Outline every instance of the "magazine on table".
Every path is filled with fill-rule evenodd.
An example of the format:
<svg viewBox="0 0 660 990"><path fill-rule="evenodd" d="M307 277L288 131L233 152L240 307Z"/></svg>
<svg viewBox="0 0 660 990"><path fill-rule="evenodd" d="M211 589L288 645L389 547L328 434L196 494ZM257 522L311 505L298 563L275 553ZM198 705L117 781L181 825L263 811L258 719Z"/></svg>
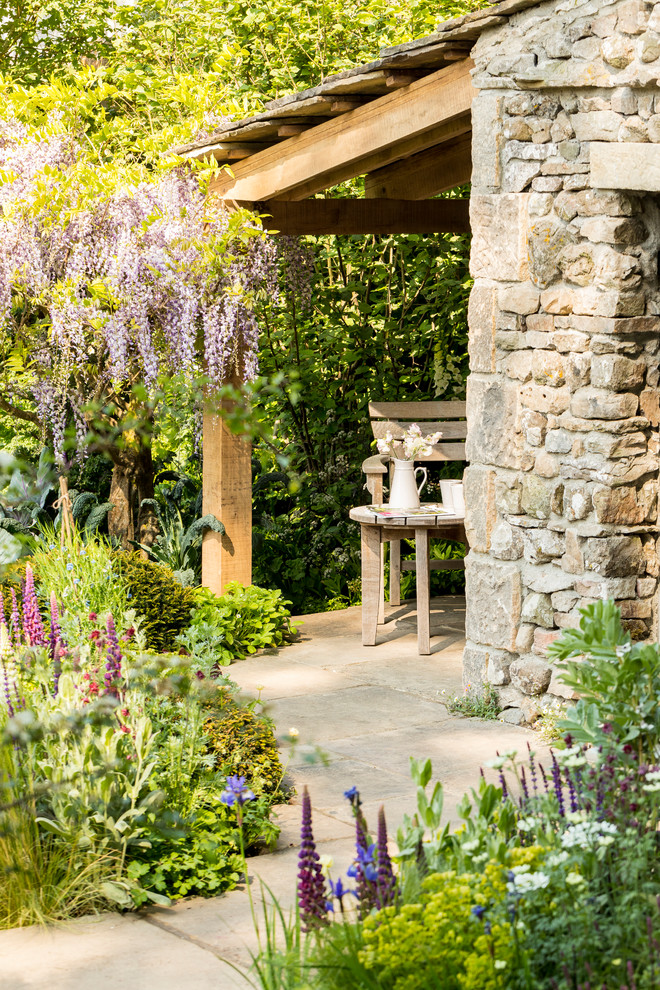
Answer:
<svg viewBox="0 0 660 990"><path fill-rule="evenodd" d="M388 505L370 505L366 508L379 518L395 520L418 518L433 519L434 517L452 515L455 513L451 512L440 503L426 503L417 508L399 508Z"/></svg>

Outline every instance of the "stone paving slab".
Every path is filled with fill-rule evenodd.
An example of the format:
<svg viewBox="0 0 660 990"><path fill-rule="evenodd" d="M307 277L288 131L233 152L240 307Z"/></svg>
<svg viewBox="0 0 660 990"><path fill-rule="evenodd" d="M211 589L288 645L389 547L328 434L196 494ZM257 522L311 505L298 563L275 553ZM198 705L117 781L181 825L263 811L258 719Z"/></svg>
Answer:
<svg viewBox="0 0 660 990"><path fill-rule="evenodd" d="M174 937L155 925L134 916L105 915L49 929L34 927L0 932L0 987L4 990L129 990L180 990L193 985L196 990L247 990L249 983L212 952L188 939Z"/></svg>

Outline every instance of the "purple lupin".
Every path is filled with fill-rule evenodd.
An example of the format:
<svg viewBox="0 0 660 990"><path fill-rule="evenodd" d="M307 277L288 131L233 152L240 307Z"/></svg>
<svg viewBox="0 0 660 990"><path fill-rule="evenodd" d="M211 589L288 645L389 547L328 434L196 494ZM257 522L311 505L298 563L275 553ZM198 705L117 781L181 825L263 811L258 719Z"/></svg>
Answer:
<svg viewBox="0 0 660 990"><path fill-rule="evenodd" d="M17 596L14 588L12 587L10 592L12 601L11 616L11 631L13 635L14 644L17 648L22 644L22 632L20 615Z"/></svg>
<svg viewBox="0 0 660 990"><path fill-rule="evenodd" d="M11 719L14 716L15 712L11 696L9 667L13 666L11 645L7 628L3 620L0 624L0 665L3 684L2 687L8 714Z"/></svg>
<svg viewBox="0 0 660 990"><path fill-rule="evenodd" d="M312 828L311 803L307 787L303 789L302 804L301 845L298 857L298 879L297 888L300 917L303 929L306 932L328 924L327 911L327 899L325 885L320 863L320 858L316 849Z"/></svg>
<svg viewBox="0 0 660 990"><path fill-rule="evenodd" d="M42 646L46 645L44 630L35 589L32 568L27 564L23 593L23 630L27 646Z"/></svg>
<svg viewBox="0 0 660 990"><path fill-rule="evenodd" d="M59 611L55 593L53 590L50 597L50 617L49 646L50 658L53 665L54 691L54 696L57 696L58 690L58 685L61 672L61 657L60 650L62 642Z"/></svg>
<svg viewBox="0 0 660 990"><path fill-rule="evenodd" d="M559 815L563 818L565 817L565 803L563 789L563 784L561 770L553 750L552 755L552 769L551 773L556 797L557 798Z"/></svg>
<svg viewBox="0 0 660 990"><path fill-rule="evenodd" d="M377 893L378 907L383 908L394 903L397 891L397 884L388 850L387 828L384 808L381 804L378 815L377 862Z"/></svg>
<svg viewBox="0 0 660 990"><path fill-rule="evenodd" d="M105 693L113 695L115 697L119 697L119 684L121 677L121 670L122 656L119 646L113 616L109 613L106 624L107 638L107 648L104 681L106 690Z"/></svg>

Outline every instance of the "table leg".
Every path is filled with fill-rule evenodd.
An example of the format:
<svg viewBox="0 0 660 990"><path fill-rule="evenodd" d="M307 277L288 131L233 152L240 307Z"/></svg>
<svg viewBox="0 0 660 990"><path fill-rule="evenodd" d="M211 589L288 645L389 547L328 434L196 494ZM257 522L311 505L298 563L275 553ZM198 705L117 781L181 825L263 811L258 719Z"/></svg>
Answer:
<svg viewBox="0 0 660 990"><path fill-rule="evenodd" d="M400 586L401 564L401 540L392 540L390 543L390 606L400 606Z"/></svg>
<svg viewBox="0 0 660 990"><path fill-rule="evenodd" d="M380 549L380 575L379 596L378 601L379 605L378 610L378 624L384 624L385 620L384 607L384 586L385 544L381 542Z"/></svg>
<svg viewBox="0 0 660 990"><path fill-rule="evenodd" d="M382 594L382 570L380 533L378 527L362 524L361 529L361 563L362 585L362 642L364 646L376 646L377 629L380 601Z"/></svg>
<svg viewBox="0 0 660 990"><path fill-rule="evenodd" d="M428 529L415 529L416 562L417 614L418 636L418 652L421 656L430 654L430 579L429 554L429 536Z"/></svg>

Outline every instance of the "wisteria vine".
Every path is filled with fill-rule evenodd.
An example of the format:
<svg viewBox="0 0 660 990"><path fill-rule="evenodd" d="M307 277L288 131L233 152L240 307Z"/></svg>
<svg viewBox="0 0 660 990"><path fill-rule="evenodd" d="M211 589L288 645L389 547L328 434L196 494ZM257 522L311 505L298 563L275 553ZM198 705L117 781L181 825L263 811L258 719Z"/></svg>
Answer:
<svg viewBox="0 0 660 990"><path fill-rule="evenodd" d="M80 445L85 437L85 405L118 387L140 379L152 390L160 373L203 374L218 384L234 373L249 381L257 374L258 329L252 303L257 295L277 296L277 250L247 213L230 214L210 203L196 174L183 166L152 175L128 175L126 183L116 182L106 194L90 177L93 171L81 144L54 119L38 131L13 118L0 121L0 348L5 355L26 348L31 361L29 373L18 375L8 367L0 387L5 406L33 404L42 423L48 422L58 454L63 450L65 424L73 417Z"/></svg>

